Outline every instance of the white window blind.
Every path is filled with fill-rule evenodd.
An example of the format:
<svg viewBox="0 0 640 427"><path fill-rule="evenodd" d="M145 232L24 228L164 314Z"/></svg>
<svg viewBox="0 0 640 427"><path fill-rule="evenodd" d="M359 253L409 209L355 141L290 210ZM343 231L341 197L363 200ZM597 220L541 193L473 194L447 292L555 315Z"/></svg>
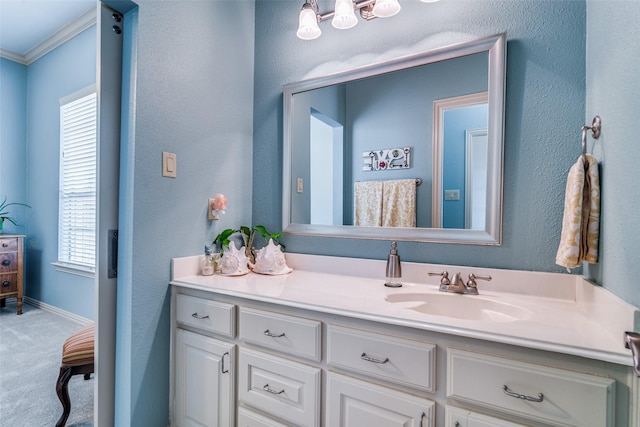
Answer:
<svg viewBox="0 0 640 427"><path fill-rule="evenodd" d="M96 146L97 142L96 137L96 94L94 89L89 95L71 96L72 100L67 102L61 100L60 115L60 162L58 249L58 262L68 266L91 270L95 270L96 242Z"/></svg>

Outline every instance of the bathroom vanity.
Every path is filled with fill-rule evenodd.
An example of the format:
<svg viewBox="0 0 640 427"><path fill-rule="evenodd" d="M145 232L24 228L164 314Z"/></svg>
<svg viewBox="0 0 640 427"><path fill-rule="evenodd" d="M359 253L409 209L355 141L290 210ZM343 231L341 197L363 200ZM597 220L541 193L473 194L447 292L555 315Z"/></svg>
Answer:
<svg viewBox="0 0 640 427"><path fill-rule="evenodd" d="M403 263L403 288L384 288L384 261L287 254L287 263L295 270L288 275L272 276L253 274L236 277L198 275L201 256L173 259L171 288L172 302L171 425L248 426L429 426L433 427L540 426L638 427L640 383L633 373L631 352L624 347L623 332L634 328L638 310L579 276L409 263ZM439 279L427 273L444 271L493 276L493 281L478 283L479 296L439 293Z"/></svg>

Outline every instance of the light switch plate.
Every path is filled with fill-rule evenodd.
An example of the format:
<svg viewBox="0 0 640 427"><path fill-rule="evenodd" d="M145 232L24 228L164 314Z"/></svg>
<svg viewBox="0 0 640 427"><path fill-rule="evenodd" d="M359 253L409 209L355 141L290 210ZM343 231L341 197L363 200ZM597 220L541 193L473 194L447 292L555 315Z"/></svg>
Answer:
<svg viewBox="0 0 640 427"><path fill-rule="evenodd" d="M454 190L445 190L444 195L444 200L447 201L455 201L460 200L460 191L461 190L458 189Z"/></svg>
<svg viewBox="0 0 640 427"><path fill-rule="evenodd" d="M162 151L162 175L165 177L169 177L176 178L177 174L177 157L175 153L166 152Z"/></svg>
<svg viewBox="0 0 640 427"><path fill-rule="evenodd" d="M303 193L303 178L297 178L297 193Z"/></svg>

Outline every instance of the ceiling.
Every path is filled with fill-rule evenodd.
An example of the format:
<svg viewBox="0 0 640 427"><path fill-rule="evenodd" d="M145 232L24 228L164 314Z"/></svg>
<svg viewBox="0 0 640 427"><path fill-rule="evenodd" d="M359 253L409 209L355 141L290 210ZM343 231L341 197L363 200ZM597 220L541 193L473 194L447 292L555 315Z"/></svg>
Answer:
<svg viewBox="0 0 640 427"><path fill-rule="evenodd" d="M0 0L0 49L23 56L55 34L60 30L92 9L96 7L97 0Z"/></svg>

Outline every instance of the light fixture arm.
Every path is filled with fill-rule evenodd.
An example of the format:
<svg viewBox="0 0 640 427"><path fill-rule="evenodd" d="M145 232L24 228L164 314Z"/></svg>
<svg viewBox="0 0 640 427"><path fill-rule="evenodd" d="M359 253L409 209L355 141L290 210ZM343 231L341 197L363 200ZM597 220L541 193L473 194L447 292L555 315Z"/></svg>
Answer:
<svg viewBox="0 0 640 427"><path fill-rule="evenodd" d="M330 11L323 14L319 14L319 8L317 0L310 0L309 2L316 12L318 18L318 22L321 22L333 18L335 14L335 11ZM368 6L375 4L375 0L363 0L359 2L357 1L353 1L354 5L354 10L359 10Z"/></svg>

